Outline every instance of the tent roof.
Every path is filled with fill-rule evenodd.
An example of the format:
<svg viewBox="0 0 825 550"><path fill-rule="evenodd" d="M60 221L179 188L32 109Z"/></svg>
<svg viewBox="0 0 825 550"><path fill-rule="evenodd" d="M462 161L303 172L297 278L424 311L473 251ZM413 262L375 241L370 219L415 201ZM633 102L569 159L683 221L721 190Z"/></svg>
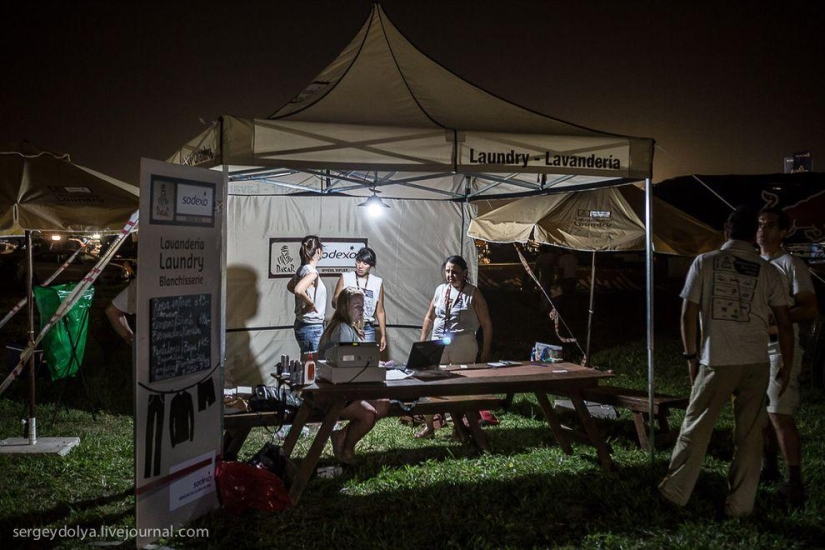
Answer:
<svg viewBox="0 0 825 550"><path fill-rule="evenodd" d="M418 50L389 20L380 5L375 3L366 23L342 52L295 98L267 119L248 119L226 116L186 145L169 160L176 163L209 166L228 165L233 182L255 181L257 193L272 194L311 192L369 195L376 188L395 198L473 199L610 185L643 179L651 175L653 140L605 133L562 121L508 102L460 78ZM240 195L249 192L249 182L236 187Z"/></svg>
<svg viewBox="0 0 825 550"><path fill-rule="evenodd" d="M73 231L120 231L128 218L138 207L138 188L69 161L69 155L45 151L27 142L0 150L0 234L21 234L26 230Z"/></svg>
<svg viewBox="0 0 825 550"><path fill-rule="evenodd" d="M530 240L577 250L594 251L645 250L645 228L643 223L645 204L644 192L633 185L625 186L527 198L514 201L478 217L471 222L467 233L471 237L493 242L526 242ZM724 240L721 234L663 201L654 198L653 207L653 247L656 252L683 255L694 255L717 248Z"/></svg>

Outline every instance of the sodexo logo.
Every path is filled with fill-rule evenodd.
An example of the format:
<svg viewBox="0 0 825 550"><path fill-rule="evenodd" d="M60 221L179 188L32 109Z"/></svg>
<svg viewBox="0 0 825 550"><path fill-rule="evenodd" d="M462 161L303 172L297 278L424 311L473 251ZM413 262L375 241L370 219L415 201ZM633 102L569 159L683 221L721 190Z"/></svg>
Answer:
<svg viewBox="0 0 825 550"><path fill-rule="evenodd" d="M177 190L178 213L182 214L202 216L211 216L213 208L214 191L211 187L207 187L185 184L179 184Z"/></svg>
<svg viewBox="0 0 825 550"><path fill-rule="evenodd" d="M207 199L205 191L203 197L193 196L186 196L182 197L182 203L186 205L207 206L209 202L208 197Z"/></svg>

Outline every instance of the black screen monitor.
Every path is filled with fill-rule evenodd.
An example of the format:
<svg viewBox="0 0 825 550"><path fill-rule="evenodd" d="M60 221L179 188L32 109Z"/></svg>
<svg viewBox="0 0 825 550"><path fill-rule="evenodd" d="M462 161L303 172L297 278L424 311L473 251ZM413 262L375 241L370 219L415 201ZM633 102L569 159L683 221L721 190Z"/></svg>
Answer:
<svg viewBox="0 0 825 550"><path fill-rule="evenodd" d="M413 343L406 366L407 369L419 372L430 370L437 370L446 344L440 340L431 340Z"/></svg>

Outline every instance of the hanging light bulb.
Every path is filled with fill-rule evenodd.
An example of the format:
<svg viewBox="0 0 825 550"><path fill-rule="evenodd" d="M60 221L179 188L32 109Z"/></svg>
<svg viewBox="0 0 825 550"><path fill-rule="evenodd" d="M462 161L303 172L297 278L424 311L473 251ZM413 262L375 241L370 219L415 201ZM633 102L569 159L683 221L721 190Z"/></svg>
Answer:
<svg viewBox="0 0 825 550"><path fill-rule="evenodd" d="M368 214L372 217L380 217L386 209L390 209L390 206L383 202L377 195L377 191L373 188L373 195L364 202L358 205L361 207L366 207Z"/></svg>

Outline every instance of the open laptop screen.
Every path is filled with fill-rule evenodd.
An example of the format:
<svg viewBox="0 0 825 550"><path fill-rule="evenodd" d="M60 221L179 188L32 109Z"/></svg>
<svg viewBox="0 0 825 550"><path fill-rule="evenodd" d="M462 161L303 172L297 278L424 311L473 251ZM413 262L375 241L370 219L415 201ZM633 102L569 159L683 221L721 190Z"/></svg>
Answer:
<svg viewBox="0 0 825 550"><path fill-rule="evenodd" d="M440 363L445 346L444 342L440 340L430 340L428 341L416 342L412 345L406 367L407 369L415 371L422 371L436 369Z"/></svg>

